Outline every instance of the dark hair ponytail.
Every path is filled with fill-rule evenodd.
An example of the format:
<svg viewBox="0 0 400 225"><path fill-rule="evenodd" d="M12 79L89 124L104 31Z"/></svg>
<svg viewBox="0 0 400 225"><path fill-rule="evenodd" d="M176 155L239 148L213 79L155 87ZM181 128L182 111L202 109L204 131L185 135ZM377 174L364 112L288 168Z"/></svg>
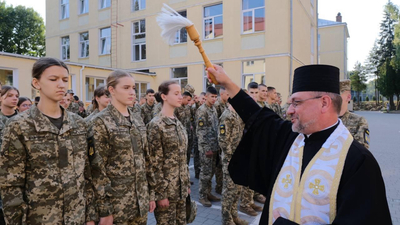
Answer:
<svg viewBox="0 0 400 225"><path fill-rule="evenodd" d="M161 98L161 94L168 95L170 89L169 88L170 85L175 84L179 84L175 81L171 80L167 81L163 81L165 82L161 83L158 89L158 91L155 95L156 101L159 97L161 103L163 104L163 99ZM158 97L156 97L157 95Z"/></svg>
<svg viewBox="0 0 400 225"><path fill-rule="evenodd" d="M154 94L154 96L157 102L162 102L163 101L161 97L161 93L159 92L158 92Z"/></svg>

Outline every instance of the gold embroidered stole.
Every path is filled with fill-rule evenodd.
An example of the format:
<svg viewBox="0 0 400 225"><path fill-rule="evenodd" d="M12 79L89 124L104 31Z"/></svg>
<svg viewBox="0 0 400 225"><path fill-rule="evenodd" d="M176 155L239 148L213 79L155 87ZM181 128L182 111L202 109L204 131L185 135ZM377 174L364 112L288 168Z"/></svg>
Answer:
<svg viewBox="0 0 400 225"><path fill-rule="evenodd" d="M326 141L321 148L306 167L302 176L301 173L304 144L304 134L299 134L291 147L279 174L275 182L271 196L269 208L269 224L272 225L278 217L282 217L300 224L330 224L336 216L336 198L345 160L353 138L341 121L339 119L339 125Z"/></svg>

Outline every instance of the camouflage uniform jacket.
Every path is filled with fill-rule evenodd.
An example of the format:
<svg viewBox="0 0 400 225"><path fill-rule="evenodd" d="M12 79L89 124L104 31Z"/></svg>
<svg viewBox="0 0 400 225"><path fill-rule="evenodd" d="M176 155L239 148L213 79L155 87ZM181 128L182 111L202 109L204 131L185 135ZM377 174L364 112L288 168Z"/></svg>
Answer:
<svg viewBox="0 0 400 225"><path fill-rule="evenodd" d="M93 104L91 104L87 107L86 112L90 115L93 111Z"/></svg>
<svg viewBox="0 0 400 225"><path fill-rule="evenodd" d="M369 149L369 144L370 140L369 136L370 132L368 128L368 124L365 118L356 114L355 114L348 111L341 117L340 118L343 123L350 132L354 138L356 140L368 149Z"/></svg>
<svg viewBox="0 0 400 225"><path fill-rule="evenodd" d="M191 124L190 126L191 120L191 111L190 106L186 105L183 105L180 107L175 108L175 109L174 113L178 120L183 124L186 129L187 132L191 131L190 130Z"/></svg>
<svg viewBox="0 0 400 225"><path fill-rule="evenodd" d="M215 108L217 112L217 113L219 119L227 107L227 104L222 102L222 101L223 100L219 99L218 100L214 105Z"/></svg>
<svg viewBox="0 0 400 225"><path fill-rule="evenodd" d="M194 103L191 107L190 105L191 114L192 118L191 119L192 125L194 129L196 128L196 123L195 119L196 117L196 113L198 109L201 106L197 103ZM195 130L194 131L195 134Z"/></svg>
<svg viewBox="0 0 400 225"><path fill-rule="evenodd" d="M9 119L7 116L5 116L0 110L0 145L1 147L3 132L6 124Z"/></svg>
<svg viewBox="0 0 400 225"><path fill-rule="evenodd" d="M141 106L141 113L144 123L147 124L151 121L154 116L153 111L154 107L154 103L151 107L147 102Z"/></svg>
<svg viewBox="0 0 400 225"><path fill-rule="evenodd" d="M138 104L134 104L134 106L133 107L129 107L129 109L132 110L130 111L134 113L137 118L143 120L141 112L141 108Z"/></svg>
<svg viewBox="0 0 400 225"><path fill-rule="evenodd" d="M187 147L188 141L185 128L179 120L170 118L160 114L159 113L147 126L148 139L149 147L154 164L153 165L156 181L155 196L157 201L162 200L167 198L171 201L186 199L190 185L190 176L187 163Z"/></svg>
<svg viewBox="0 0 400 225"><path fill-rule="evenodd" d="M79 105L77 103L73 102L72 101L67 109L67 111L77 114L79 113Z"/></svg>
<svg viewBox="0 0 400 225"><path fill-rule="evenodd" d="M157 116L161 111L162 109L162 103L161 102L157 103L154 107L153 112L153 117Z"/></svg>
<svg viewBox="0 0 400 225"><path fill-rule="evenodd" d="M81 225L86 221L96 220L87 213L94 212L93 192L90 179L90 170L87 153L87 134L86 125L80 117L64 110L63 124L60 130L33 105L29 110L11 119L6 126L1 149L0 165L1 193L3 198L5 219L7 224L28 224L33 225L52 224L61 225L66 224Z"/></svg>
<svg viewBox="0 0 400 225"><path fill-rule="evenodd" d="M244 128L244 123L237 113L227 108L222 115L220 119L218 139L219 145L222 150L223 154L223 161L224 165L228 165L242 137Z"/></svg>
<svg viewBox="0 0 400 225"><path fill-rule="evenodd" d="M90 147L89 152L92 171L92 177L95 189L97 207L100 218L113 214L114 219L114 223L123 223L132 220L137 217L146 215L149 208L149 201L154 201L154 175L152 171L150 157L148 150L146 128L143 122L132 113L130 113L130 123L111 103L106 108L99 113L92 121L92 130L93 138L88 139L93 141Z"/></svg>
<svg viewBox="0 0 400 225"><path fill-rule="evenodd" d="M99 113L99 109L98 108L94 110L88 117L84 118L84 121L89 125L92 119Z"/></svg>
<svg viewBox="0 0 400 225"><path fill-rule="evenodd" d="M218 143L218 123L217 112L213 106L210 107L205 103L197 110L196 115L196 132L198 139L198 147L200 153L204 153L211 150L215 152L219 150Z"/></svg>

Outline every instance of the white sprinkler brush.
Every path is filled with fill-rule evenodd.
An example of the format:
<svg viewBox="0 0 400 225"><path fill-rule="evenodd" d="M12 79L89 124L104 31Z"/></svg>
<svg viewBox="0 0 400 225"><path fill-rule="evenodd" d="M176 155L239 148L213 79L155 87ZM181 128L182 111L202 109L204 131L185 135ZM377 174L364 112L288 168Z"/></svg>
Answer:
<svg viewBox="0 0 400 225"><path fill-rule="evenodd" d="M189 19L185 18L178 13L173 9L167 5L163 4L164 6L159 14L156 19L158 24L162 30L161 36L168 44L173 45L175 40L175 36L177 32L183 28L186 28L188 34L190 38L195 44L198 48L203 58L205 64L207 68L212 67L213 66L205 52L203 48L200 40L200 36L193 23ZM214 84L218 84L215 78L212 74L208 74Z"/></svg>

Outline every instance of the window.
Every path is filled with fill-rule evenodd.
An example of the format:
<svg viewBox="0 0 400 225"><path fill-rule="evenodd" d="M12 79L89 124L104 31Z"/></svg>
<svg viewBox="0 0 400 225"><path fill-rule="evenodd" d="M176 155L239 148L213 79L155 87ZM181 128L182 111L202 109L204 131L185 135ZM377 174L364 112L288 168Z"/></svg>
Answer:
<svg viewBox="0 0 400 225"><path fill-rule="evenodd" d="M109 27L107 28L100 29L100 53L101 55L110 54L111 52L111 28Z"/></svg>
<svg viewBox="0 0 400 225"><path fill-rule="evenodd" d="M222 17L223 9L222 4L218 4L218 5L209 6L204 8L204 39L211 39L219 37L222 37L223 33L223 15Z"/></svg>
<svg viewBox="0 0 400 225"><path fill-rule="evenodd" d="M80 46L79 53L79 57L84 58L88 57L89 55L89 33L87 32L85 32L80 34L80 43L79 48Z"/></svg>
<svg viewBox="0 0 400 225"><path fill-rule="evenodd" d="M65 36L67 37L62 37L61 40L61 58L62 60L66 60L70 59L70 43L69 36Z"/></svg>
<svg viewBox="0 0 400 225"><path fill-rule="evenodd" d="M104 78L86 77L85 85L86 95L86 101L88 102L92 101L92 100L94 96L94 91L98 86L103 85L104 87L105 83L106 83Z"/></svg>
<svg viewBox="0 0 400 225"><path fill-rule="evenodd" d="M204 72L205 70L204 77L203 90L206 91L209 86L214 86L217 90L219 92L221 86L220 85L216 85L212 83L209 82L207 75L206 67L204 67ZM216 63L216 65L223 67L223 64L221 63Z"/></svg>
<svg viewBox="0 0 400 225"><path fill-rule="evenodd" d="M255 60L251 61L247 61L243 62L243 80L242 84L243 84L242 88L247 88L247 85L251 82L256 82L259 84L263 83L264 84L266 83L265 70L265 61L263 60Z"/></svg>
<svg viewBox="0 0 400 225"><path fill-rule="evenodd" d="M175 37L175 43L186 43L187 41L187 32L186 28L182 28L179 32L178 30ZM178 12L180 15L186 18L187 17L187 13L186 10L184 11Z"/></svg>
<svg viewBox="0 0 400 225"><path fill-rule="evenodd" d="M137 11L142 10L146 8L146 0L132 0L132 11Z"/></svg>
<svg viewBox="0 0 400 225"><path fill-rule="evenodd" d="M172 68L171 71L171 78L176 81L181 85L182 91L182 93L184 88L188 83L188 75L187 77L188 72L187 67L183 67L179 68Z"/></svg>
<svg viewBox="0 0 400 225"><path fill-rule="evenodd" d="M146 93L146 91L148 88L148 83L144 83L138 82L139 83L135 83L136 91L136 96L137 94L136 99L139 100L140 100L141 95Z"/></svg>
<svg viewBox="0 0 400 225"><path fill-rule="evenodd" d="M111 6L111 0L100 0L100 7L98 8L102 9L107 8Z"/></svg>
<svg viewBox="0 0 400 225"><path fill-rule="evenodd" d="M245 33L251 33L259 31L264 31L265 29L265 0L242 0L242 32Z"/></svg>
<svg viewBox="0 0 400 225"><path fill-rule="evenodd" d="M61 2L61 14L60 19L65 19L69 18L69 0L60 0Z"/></svg>
<svg viewBox="0 0 400 225"><path fill-rule="evenodd" d="M138 61L145 60L146 58L146 43L145 24L145 20L141 20L136 22L135 23L134 21L132 30L133 32L132 39L133 37L133 61Z"/></svg>
<svg viewBox="0 0 400 225"><path fill-rule="evenodd" d="M0 69L0 84L3 85L13 86L13 70Z"/></svg>
<svg viewBox="0 0 400 225"><path fill-rule="evenodd" d="M78 0L79 8L79 14L83 14L88 13L89 8L88 5L88 0Z"/></svg>

